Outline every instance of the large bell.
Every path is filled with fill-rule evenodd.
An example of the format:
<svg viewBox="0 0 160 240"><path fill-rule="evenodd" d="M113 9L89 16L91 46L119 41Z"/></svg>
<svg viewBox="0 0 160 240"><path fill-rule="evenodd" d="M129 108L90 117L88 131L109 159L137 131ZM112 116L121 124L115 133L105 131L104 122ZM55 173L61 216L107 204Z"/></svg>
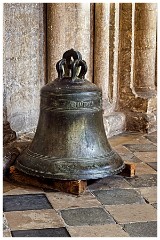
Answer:
<svg viewBox="0 0 160 240"><path fill-rule="evenodd" d="M40 114L37 129L33 141L28 149L26 150L18 157L16 165L17 169L30 175L47 178L66 180L79 180L96 179L115 174L121 172L124 167L124 163L119 155L111 149L106 136L103 123L102 112L102 91L94 84L85 79L85 75L87 71L87 66L80 53L72 49L67 51L63 55L63 59L58 62L56 66L58 74L58 78L42 87L41 92Z"/></svg>

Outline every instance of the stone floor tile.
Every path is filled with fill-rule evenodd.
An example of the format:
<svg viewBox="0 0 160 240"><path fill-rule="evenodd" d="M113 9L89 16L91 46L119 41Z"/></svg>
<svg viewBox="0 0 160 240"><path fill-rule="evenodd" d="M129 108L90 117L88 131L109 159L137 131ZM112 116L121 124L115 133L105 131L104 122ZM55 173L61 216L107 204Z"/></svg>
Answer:
<svg viewBox="0 0 160 240"><path fill-rule="evenodd" d="M127 161L136 163L143 162L138 158L134 155L134 154L130 152L130 153L119 154L121 157L123 161Z"/></svg>
<svg viewBox="0 0 160 240"><path fill-rule="evenodd" d="M132 189L120 189L116 188L118 189L103 190L93 191L93 193L97 198L103 205L116 205L124 204L141 203L145 203L144 199L141 196L136 190Z"/></svg>
<svg viewBox="0 0 160 240"><path fill-rule="evenodd" d="M58 210L60 209L77 208L85 207L85 208L89 207L100 206L101 205L99 201L90 193L89 192L85 192L84 194L78 196L70 194L68 194L60 192L48 192L50 193L46 193L46 195L47 197L54 209Z"/></svg>
<svg viewBox="0 0 160 240"><path fill-rule="evenodd" d="M126 179L121 176L110 176L112 177L108 177L108 184L110 188L132 188L132 185L131 185L125 180Z"/></svg>
<svg viewBox="0 0 160 240"><path fill-rule="evenodd" d="M46 228L65 227L61 218L54 209L46 209L44 210L34 210L22 211L18 211L6 212L5 215L9 225L11 231L19 230L40 229Z"/></svg>
<svg viewBox="0 0 160 240"><path fill-rule="evenodd" d="M157 213L156 209L152 206L146 203L147 204L134 204L116 205L107 205L105 206L107 210L113 217L118 223L122 224L134 222L141 222L152 221L156 221L157 219L156 213Z"/></svg>
<svg viewBox="0 0 160 240"><path fill-rule="evenodd" d="M13 237L70 237L70 235L66 229L66 228L62 227L64 228L55 228L39 229L27 230L23 230L13 231L12 234Z"/></svg>
<svg viewBox="0 0 160 240"><path fill-rule="evenodd" d="M156 152L157 150L156 146L153 144L152 143L148 144L143 144L139 143L141 144L124 144L124 146L130 150L132 152Z"/></svg>
<svg viewBox="0 0 160 240"><path fill-rule="evenodd" d="M121 176L116 175L112 176L106 177L105 178L94 181L90 181L89 183L92 183L88 185L88 188L91 190L97 190L113 188L129 188L133 187Z"/></svg>
<svg viewBox="0 0 160 240"><path fill-rule="evenodd" d="M134 152L134 155L142 161L145 162L156 162L157 160L157 152Z"/></svg>
<svg viewBox="0 0 160 240"><path fill-rule="evenodd" d="M51 209L52 207L47 198L45 195L46 194L27 194L23 195L14 195L4 196L3 198L3 202L4 212L15 211L32 210L47 209Z"/></svg>
<svg viewBox="0 0 160 240"><path fill-rule="evenodd" d="M155 221L151 221L147 222L141 222L135 223L125 224L123 228L128 234L129 232L129 236L132 237L157 237L157 222Z"/></svg>
<svg viewBox="0 0 160 240"><path fill-rule="evenodd" d="M156 171L157 171L157 162L147 162L147 164L151 167Z"/></svg>
<svg viewBox="0 0 160 240"><path fill-rule="evenodd" d="M100 225L112 223L115 223L113 219L104 209L100 208L95 208L95 207L93 208L79 208L75 209L63 210L61 212L62 217L66 223L67 225L74 226L90 225L94 225L98 224Z"/></svg>
<svg viewBox="0 0 160 240"><path fill-rule="evenodd" d="M155 174L145 174L137 176L136 176L132 178L126 178L126 181L130 183L134 188L141 187L148 187L157 186L157 175Z"/></svg>
<svg viewBox="0 0 160 240"><path fill-rule="evenodd" d="M140 137L141 135L138 133L133 134L129 133L130 134L126 133L123 133L116 136L114 136L108 139L108 140L112 147L115 146L126 143L126 142L131 141Z"/></svg>
<svg viewBox="0 0 160 240"><path fill-rule="evenodd" d="M144 137L148 138L147 139L156 144L157 144L157 136L152 135L148 135Z"/></svg>
<svg viewBox="0 0 160 240"><path fill-rule="evenodd" d="M127 142L127 144L149 144L152 142L150 141L146 138L144 136L140 136L142 137L139 137L130 141Z"/></svg>
<svg viewBox="0 0 160 240"><path fill-rule="evenodd" d="M148 203L153 204L151 203L156 203L157 201L157 187L144 187L142 188L138 188L138 189L143 197L145 198Z"/></svg>
<svg viewBox="0 0 160 240"><path fill-rule="evenodd" d="M142 162L140 163L136 163L136 168L135 173L136 175L151 174L157 174L157 173L153 168L146 164Z"/></svg>
<svg viewBox="0 0 160 240"><path fill-rule="evenodd" d="M17 187L4 193L3 195L14 195L27 194L31 194L44 193L44 191L42 189L29 186L24 186L22 187Z"/></svg>
<svg viewBox="0 0 160 240"><path fill-rule="evenodd" d="M17 188L17 185L6 181L3 181L3 193L5 193L14 189Z"/></svg>
<svg viewBox="0 0 160 240"><path fill-rule="evenodd" d="M107 178L109 177L106 177L101 179L95 180L88 180L87 183L87 191L93 190L104 189L110 189L110 185L109 187Z"/></svg>
<svg viewBox="0 0 160 240"><path fill-rule="evenodd" d="M68 226L67 228L72 238L73 237L129 237L129 234L124 231L120 225L116 224L105 224L103 225L85 226L73 226L75 227Z"/></svg>
<svg viewBox="0 0 160 240"><path fill-rule="evenodd" d="M115 150L117 153L122 154L127 154L128 152L128 154L132 152L124 146L120 145L117 146L113 147L112 146L113 150Z"/></svg>
<svg viewBox="0 0 160 240"><path fill-rule="evenodd" d="M7 230L3 232L3 237L12 237L11 232L8 230Z"/></svg>

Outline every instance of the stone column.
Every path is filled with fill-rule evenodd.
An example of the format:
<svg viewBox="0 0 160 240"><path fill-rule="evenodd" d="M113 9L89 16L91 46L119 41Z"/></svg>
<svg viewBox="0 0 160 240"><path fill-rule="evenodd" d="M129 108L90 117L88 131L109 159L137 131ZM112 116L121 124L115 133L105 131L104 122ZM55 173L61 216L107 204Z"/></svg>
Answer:
<svg viewBox="0 0 160 240"><path fill-rule="evenodd" d="M156 22L155 17L152 16L155 14L155 4L138 4L124 3L120 5L120 37L119 60L119 102L118 106L120 111L124 112L126 116L126 129L130 131L145 131L149 132L154 130L156 126L156 99L155 97L156 93L154 83L155 85L155 69L156 63L155 59L156 47ZM153 39L151 39L151 31L153 35ZM154 25L154 29L149 26ZM149 5L151 10L145 10L148 9ZM141 9L145 9L144 12L140 10Z"/></svg>
<svg viewBox="0 0 160 240"><path fill-rule="evenodd" d="M4 71L4 80L5 110L5 119L10 122L11 128L18 133L32 132L36 128L39 114L40 87L44 84L45 77L44 56L45 48L44 43L43 4L17 3L4 3L4 17L3 15L4 22Z"/></svg>
<svg viewBox="0 0 160 240"><path fill-rule="evenodd" d="M95 5L96 4L92 3L90 5L90 66L89 79L92 83L94 80L94 40L95 40L94 36L95 32L94 34L95 26Z"/></svg>
<svg viewBox="0 0 160 240"><path fill-rule="evenodd" d="M119 40L119 62L118 66L119 68L118 72L119 88L119 109L123 111L125 110L125 112L130 110L134 106L135 96L133 92L133 82L132 84L133 74L134 44L134 28L132 22L132 20L134 24L134 20L133 18L134 14L134 10L132 13L132 8L133 4L131 3L122 3L124 4L120 4L120 19Z"/></svg>
<svg viewBox="0 0 160 240"><path fill-rule="evenodd" d="M95 3L95 28L94 51L94 83L95 83L102 88L103 105L104 115L103 113L104 119L104 124L106 132L108 137L119 133L123 131L125 126L125 117L123 113L115 111L117 110L118 82L117 83L118 64L118 56L119 34L119 4Z"/></svg>
<svg viewBox="0 0 160 240"><path fill-rule="evenodd" d="M143 97L143 96L148 98L150 96L156 95L155 82L155 78L156 56L156 38L157 16L157 4L155 3L149 3L151 4L143 3L136 3L135 6L135 31L134 36L135 34L134 45L134 86L135 90L138 95Z"/></svg>
<svg viewBox="0 0 160 240"><path fill-rule="evenodd" d="M65 4L63 3L57 3L59 4L53 3L54 4L48 3L47 6L47 74L48 78L47 81L49 82L55 79L57 76L56 67L55 69L56 64L61 58L65 49L65 20L66 22L65 15Z"/></svg>
<svg viewBox="0 0 160 240"><path fill-rule="evenodd" d="M64 52L69 49L73 48L81 52L83 59L87 62L88 68L88 72L85 76L92 80L91 68L90 51L90 3L60 3L54 4L56 3L52 3L47 5L47 55L48 61L47 59L48 71L48 81L54 80L57 76L55 65L56 65L57 61L61 59Z"/></svg>
<svg viewBox="0 0 160 240"><path fill-rule="evenodd" d="M103 107L105 110L109 110L106 108L109 108L108 103L109 79L109 23L110 5L106 3L95 3L95 28L94 49L94 83L96 84L103 89L102 95L103 97Z"/></svg>
<svg viewBox="0 0 160 240"><path fill-rule="evenodd" d="M116 108L116 107L118 96L118 56L119 38L119 4L117 3L110 3L110 18L109 37L109 91L108 95L110 102L111 104L112 102L112 109L111 107L112 113Z"/></svg>

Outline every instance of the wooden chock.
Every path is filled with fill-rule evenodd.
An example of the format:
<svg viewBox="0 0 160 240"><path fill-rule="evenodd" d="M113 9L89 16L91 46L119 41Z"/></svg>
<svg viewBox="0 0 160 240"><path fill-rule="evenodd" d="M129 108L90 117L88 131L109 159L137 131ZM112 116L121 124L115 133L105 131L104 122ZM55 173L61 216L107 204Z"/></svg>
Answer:
<svg viewBox="0 0 160 240"><path fill-rule="evenodd" d="M129 177L134 177L135 175L136 168L136 164L132 162L125 161L125 167L121 173L118 174L124 176Z"/></svg>
<svg viewBox="0 0 160 240"><path fill-rule="evenodd" d="M56 180L41 178L33 176L23 173L16 169L14 165L10 167L10 171L8 177L8 179L13 181L27 185L31 185L37 187L53 190L60 191L73 194L78 195L84 192L87 186L87 181L83 180Z"/></svg>

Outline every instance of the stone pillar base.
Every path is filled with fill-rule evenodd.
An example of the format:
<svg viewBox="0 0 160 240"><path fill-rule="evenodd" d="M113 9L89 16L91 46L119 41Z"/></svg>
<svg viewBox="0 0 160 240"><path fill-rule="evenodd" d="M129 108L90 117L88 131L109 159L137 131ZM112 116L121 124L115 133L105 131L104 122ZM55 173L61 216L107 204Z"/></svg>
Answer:
<svg viewBox="0 0 160 240"><path fill-rule="evenodd" d="M153 132L157 130L156 121L156 113L143 113L127 112L126 115L126 131L137 131L149 133Z"/></svg>
<svg viewBox="0 0 160 240"><path fill-rule="evenodd" d="M115 112L108 115L104 115L103 118L104 125L107 136L108 137L110 137L118 134L124 131L125 131L126 124L125 121L126 121L125 118L126 118L124 114L120 112Z"/></svg>

